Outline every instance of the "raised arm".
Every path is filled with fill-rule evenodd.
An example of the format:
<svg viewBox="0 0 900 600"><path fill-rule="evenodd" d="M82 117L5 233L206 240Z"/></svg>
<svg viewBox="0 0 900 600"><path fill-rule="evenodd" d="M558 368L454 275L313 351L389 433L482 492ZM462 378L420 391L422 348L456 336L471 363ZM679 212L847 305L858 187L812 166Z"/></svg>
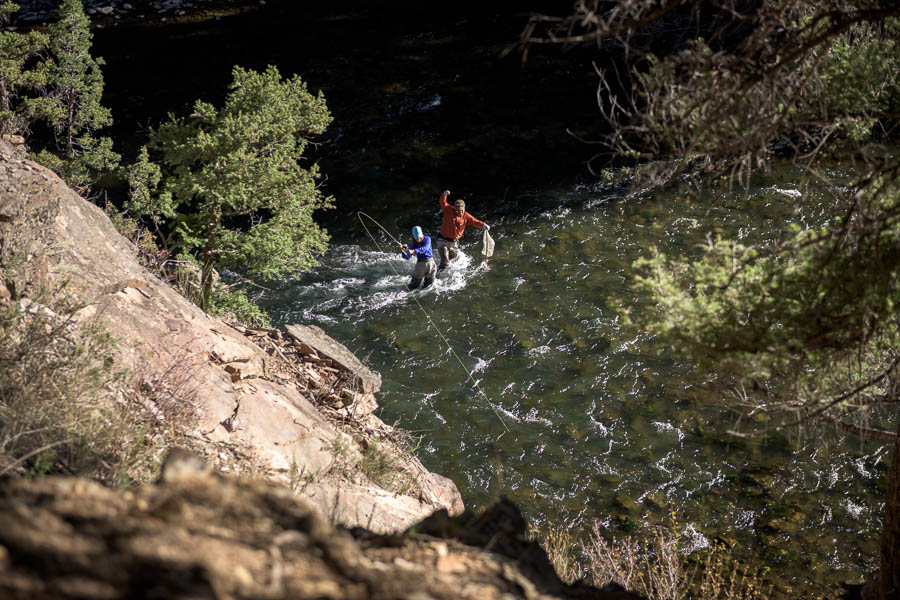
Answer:
<svg viewBox="0 0 900 600"><path fill-rule="evenodd" d="M439 205L442 210L447 208L449 205L447 201L447 197L451 194L449 190L445 190L439 198Z"/></svg>

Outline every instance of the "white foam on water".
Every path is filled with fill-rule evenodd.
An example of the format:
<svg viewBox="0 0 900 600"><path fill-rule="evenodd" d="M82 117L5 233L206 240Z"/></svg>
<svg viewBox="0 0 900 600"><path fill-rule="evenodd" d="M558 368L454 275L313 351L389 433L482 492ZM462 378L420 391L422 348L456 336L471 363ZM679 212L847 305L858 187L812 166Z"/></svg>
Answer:
<svg viewBox="0 0 900 600"><path fill-rule="evenodd" d="M553 421L544 417L540 416L541 412L536 408L533 407L529 409L524 418L524 421L531 423L539 423L544 425L548 427L552 427L554 425Z"/></svg>
<svg viewBox="0 0 900 600"><path fill-rule="evenodd" d="M849 499L844 499L841 505L847 512L851 516L854 518L858 518L862 515L865 510L865 506L861 504L858 504Z"/></svg>
<svg viewBox="0 0 900 600"><path fill-rule="evenodd" d="M683 554L688 555L696 551L709 547L710 545L708 538L696 529L693 524L687 524L682 533L683 539L688 541L679 549Z"/></svg>
<svg viewBox="0 0 900 600"><path fill-rule="evenodd" d="M563 207L555 210L550 210L540 213L539 217L544 219L551 220L557 220L564 219L570 215L572 211L569 207Z"/></svg>
<svg viewBox="0 0 900 600"><path fill-rule="evenodd" d="M520 422L522 420L518 414L498 404L491 402L491 403L496 411L501 414L516 422ZM482 402L484 399L482 397Z"/></svg>
<svg viewBox="0 0 900 600"><path fill-rule="evenodd" d="M748 510L739 510L735 517L735 527L739 529L749 529L753 527L755 523L755 512Z"/></svg>
<svg viewBox="0 0 900 600"><path fill-rule="evenodd" d="M663 432L673 434L680 442L684 437L684 433L678 428L669 423L656 421L652 423L661 434Z"/></svg>
<svg viewBox="0 0 900 600"><path fill-rule="evenodd" d="M792 198L798 199L802 197L802 193L798 190L790 189L785 189L773 186L771 189L775 192Z"/></svg>
<svg viewBox="0 0 900 600"><path fill-rule="evenodd" d="M478 358L476 364L472 367L471 372L476 373L484 371L494 359L486 360L482 358Z"/></svg>
<svg viewBox="0 0 900 600"><path fill-rule="evenodd" d="M597 434L602 438L606 437L610 437L611 431L604 424L600 422L595 420L591 414L589 418Z"/></svg>
<svg viewBox="0 0 900 600"><path fill-rule="evenodd" d="M407 286L415 264L396 253L363 250L357 245L334 246L318 271L325 281L316 281L298 286L291 292L298 296L318 296L322 298L314 307L303 311L306 318L322 322L336 322L332 317L324 316L325 311L334 314L336 307L346 316L357 317L393 306L412 302ZM479 275L487 270L480 261L475 265L472 257L461 251L456 259L438 277L432 286L413 291L417 298L436 297L464 289L471 277Z"/></svg>
<svg viewBox="0 0 900 600"><path fill-rule="evenodd" d="M862 475L866 477L872 477L873 475L868 468L866 468L865 462L865 458L858 458L851 461L857 472Z"/></svg>

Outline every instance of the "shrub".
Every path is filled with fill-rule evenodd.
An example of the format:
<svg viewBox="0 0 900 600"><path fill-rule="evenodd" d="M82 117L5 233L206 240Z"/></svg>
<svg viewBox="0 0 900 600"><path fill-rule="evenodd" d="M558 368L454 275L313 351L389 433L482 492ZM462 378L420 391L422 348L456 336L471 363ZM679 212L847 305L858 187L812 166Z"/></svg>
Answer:
<svg viewBox="0 0 900 600"><path fill-rule="evenodd" d="M734 557L728 548L718 544L692 552L685 548L678 533L665 527L656 528L646 536L608 539L599 525L595 525L587 542L581 541L570 529L559 529L550 524L530 529L529 536L540 543L561 580L570 584L585 576L588 582L599 589L612 583L652 600L746 600L769 597L772 586L765 583L767 568L745 563Z"/></svg>
<svg viewBox="0 0 900 600"><path fill-rule="evenodd" d="M80 324L73 318L78 306L56 290L39 292L30 297L0 303L0 475L12 473L39 476L51 473L62 473L89 477L110 485L126 486L153 478L162 451L179 437L192 414L192 391L189 386L189 363L179 359L169 369L151 376L117 370L113 361L115 341L99 322Z"/></svg>

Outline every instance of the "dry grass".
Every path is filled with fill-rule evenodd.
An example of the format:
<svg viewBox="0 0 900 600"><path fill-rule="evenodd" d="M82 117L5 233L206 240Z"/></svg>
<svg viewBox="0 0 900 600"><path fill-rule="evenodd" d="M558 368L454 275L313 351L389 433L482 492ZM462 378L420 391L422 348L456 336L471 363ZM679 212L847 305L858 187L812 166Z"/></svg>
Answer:
<svg viewBox="0 0 900 600"><path fill-rule="evenodd" d="M727 548L717 545L689 554L685 553L680 542L680 536L672 529L662 527L654 528L643 538L629 537L610 540L600 526L595 525L587 542L578 539L572 531L548 525L530 530L530 536L542 545L561 580L569 584L582 578L599 589L613 582L650 600L747 600L771 597L772 585L765 583L766 568L745 564L735 558Z"/></svg>
<svg viewBox="0 0 900 600"><path fill-rule="evenodd" d="M395 452L385 451L377 440L366 444L360 461L357 466L364 475L383 489L399 493L402 478L401 467Z"/></svg>
<svg viewBox="0 0 900 600"><path fill-rule="evenodd" d="M112 486L128 486L154 478L165 447L179 441L193 414L192 390L189 385L189 362L176 359L164 373L149 377L118 370L113 360L115 342L99 322L79 323L73 317L78 307L59 290L42 291L23 298L0 301L0 473L33 476L56 473L86 476Z"/></svg>
<svg viewBox="0 0 900 600"><path fill-rule="evenodd" d="M630 536L613 542L608 541L599 527L595 525L589 541L584 550L587 558L589 574L595 583L605 583L611 581L654 600L677 600L682 597L682 591L688 589L687 580L683 569L684 557L679 552L679 537L670 531L660 528L652 531L648 537L638 539Z"/></svg>
<svg viewBox="0 0 900 600"><path fill-rule="evenodd" d="M547 522L544 526L538 528L529 527L529 538L538 542L546 552L560 579L570 585L583 577L583 570L580 563L580 543L569 529L559 528Z"/></svg>

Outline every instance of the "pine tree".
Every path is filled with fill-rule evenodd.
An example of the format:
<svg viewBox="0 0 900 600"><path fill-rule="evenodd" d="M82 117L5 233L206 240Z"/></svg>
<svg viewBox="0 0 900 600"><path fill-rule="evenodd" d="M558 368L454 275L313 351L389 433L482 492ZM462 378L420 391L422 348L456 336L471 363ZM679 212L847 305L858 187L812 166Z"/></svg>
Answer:
<svg viewBox="0 0 900 600"><path fill-rule="evenodd" d="M177 246L196 255L202 266L202 305L207 305L212 287L212 272L215 267L233 267L253 277L268 279L307 269L316 264L316 256L327 249L328 235L312 218L314 211L332 206L332 198L324 196L317 185L318 166L301 167L299 162L311 136L321 134L332 120L323 96L311 94L298 75L284 81L274 65L261 73L234 67L231 91L221 109L198 100L191 116L175 117L151 133L150 148L161 155L163 181L142 150L141 159L130 169L132 194L128 209L159 224L166 220L168 229L174 232Z"/></svg>
<svg viewBox="0 0 900 600"><path fill-rule="evenodd" d="M24 33L9 31L0 31L0 134L23 134L31 119L27 92L46 85L48 63L40 58L48 43L48 38L45 34L35 31ZM0 4L0 26L8 23L12 14L20 9L17 5L8 0Z"/></svg>
<svg viewBox="0 0 900 600"><path fill-rule="evenodd" d="M49 26L50 50L54 59L49 78L49 93L36 105L39 112L52 128L55 136L57 153L54 155L45 151L38 155L39 160L58 171L70 185L83 186L95 181L101 173L115 169L120 157L112 149L112 141L105 137L95 137L95 132L113 123L110 110L102 106L103 79L100 67L104 64L102 59L91 57L92 37L89 20L84 12L81 0L62 0L58 12L58 21Z"/></svg>

